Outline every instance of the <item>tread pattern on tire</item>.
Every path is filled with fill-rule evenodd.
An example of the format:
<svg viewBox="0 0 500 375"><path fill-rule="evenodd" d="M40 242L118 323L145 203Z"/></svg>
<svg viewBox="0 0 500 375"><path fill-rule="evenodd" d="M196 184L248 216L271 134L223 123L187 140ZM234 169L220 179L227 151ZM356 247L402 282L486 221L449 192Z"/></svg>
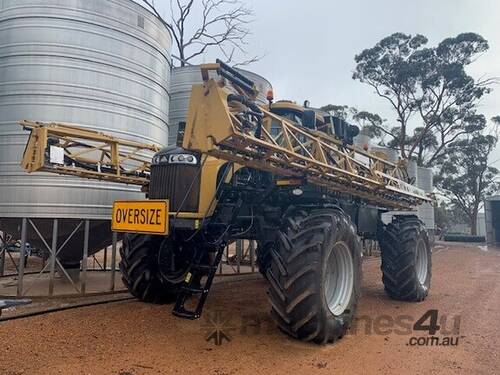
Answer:
<svg viewBox="0 0 500 375"><path fill-rule="evenodd" d="M128 234L124 236L123 245L120 249L121 260L119 264L122 276L122 281L132 295L145 302L158 304L172 302L175 298L175 291L173 285L162 281L159 272L157 262L157 256L160 246L162 238L148 235L136 234Z"/></svg>
<svg viewBox="0 0 500 375"><path fill-rule="evenodd" d="M431 251L428 236L423 224L415 215L402 215L394 217L393 221L383 228L379 240L382 260L381 269L383 274L382 279L386 293L392 298L397 300L418 302L424 300L427 296L430 288L431 268ZM426 282L422 285L417 277L416 268L416 245L419 240L424 240L426 244L428 253L428 269Z"/></svg>
<svg viewBox="0 0 500 375"><path fill-rule="evenodd" d="M275 242L269 241L265 242L258 242L256 253L257 257L256 258L256 263L258 267L260 273L267 279L267 271L270 266L272 256L271 253L272 249L276 246Z"/></svg>
<svg viewBox="0 0 500 375"><path fill-rule="evenodd" d="M321 343L331 342L342 337L348 329L353 319L360 293L361 275L361 252L360 243L353 225L347 215L339 208L309 210L308 211L294 210L285 215L277 246L271 250L271 264L266 274L270 284L268 294L272 308L271 315L281 330L300 340ZM351 250L353 257L355 274L354 288L349 307L342 315L335 317L328 308L324 299L321 274L322 274L323 256L326 248L339 240L345 241Z"/></svg>

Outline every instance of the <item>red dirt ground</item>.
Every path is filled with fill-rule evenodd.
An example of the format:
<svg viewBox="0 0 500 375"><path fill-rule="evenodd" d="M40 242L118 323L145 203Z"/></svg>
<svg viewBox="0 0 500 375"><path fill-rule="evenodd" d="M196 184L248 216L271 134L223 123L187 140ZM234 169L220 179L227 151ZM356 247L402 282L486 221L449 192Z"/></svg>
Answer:
<svg viewBox="0 0 500 375"><path fill-rule="evenodd" d="M381 282L378 259L367 259L364 265L364 290L358 313L359 318L370 316L384 322L407 315L413 324L428 309L438 309L440 317L447 316L446 328L451 328L451 319L460 315L459 343L456 347L407 345L412 336L426 336L425 332L397 334L394 329L378 326L379 334L366 332L366 325L360 324L357 333L350 334L333 345L321 346L299 342L284 335L269 322L265 280L257 280L215 284L206 306L206 314L198 321L181 320L170 315L171 306L158 306L132 301L83 308L12 321L0 322L0 374L118 374L122 375L203 373L216 375L233 374L351 374L355 373L422 374L491 374L500 372L500 251L483 251L475 246L457 246L436 250L433 259L434 264L431 294L427 300L417 304L392 301L385 296ZM230 342L225 341L219 346L205 339L210 316L224 317L228 314L232 317L223 328L232 337ZM244 314L261 320L261 330L257 334ZM441 331L435 335L443 338Z"/></svg>

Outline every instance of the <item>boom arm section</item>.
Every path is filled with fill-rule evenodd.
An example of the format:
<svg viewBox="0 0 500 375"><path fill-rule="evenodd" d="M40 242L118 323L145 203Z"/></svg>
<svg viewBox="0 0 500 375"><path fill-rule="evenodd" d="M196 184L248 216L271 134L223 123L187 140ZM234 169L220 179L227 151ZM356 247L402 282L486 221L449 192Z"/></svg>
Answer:
<svg viewBox="0 0 500 375"><path fill-rule="evenodd" d="M65 175L73 175L86 178L138 185L146 185L149 180L151 154L158 151L160 147L117 138L95 131L86 129L78 126L61 123L45 123L24 120L19 124L31 132L25 149L21 165L28 172L45 171Z"/></svg>
<svg viewBox="0 0 500 375"><path fill-rule="evenodd" d="M383 157L346 144L340 140L325 133L300 126L272 113L266 108L258 107L240 90L241 95L236 95L226 90L224 80L209 79L207 70L221 69L211 64L202 67L203 84L193 86L183 144L184 148L200 152L249 167L274 173L281 176L297 177L316 185L322 186L334 192L345 193L377 205L391 209L411 209L424 201L431 201L424 191L409 184L405 161L401 160L395 164L387 161Z"/></svg>

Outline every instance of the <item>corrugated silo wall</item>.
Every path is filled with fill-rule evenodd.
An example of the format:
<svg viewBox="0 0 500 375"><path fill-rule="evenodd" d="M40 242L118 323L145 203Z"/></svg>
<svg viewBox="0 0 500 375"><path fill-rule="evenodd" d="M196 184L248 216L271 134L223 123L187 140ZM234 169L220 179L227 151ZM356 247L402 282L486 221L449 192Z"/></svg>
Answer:
<svg viewBox="0 0 500 375"><path fill-rule="evenodd" d="M98 248L111 239L109 224L112 202L117 199L143 199L138 187L43 173L28 175L19 166L28 134L16 123L23 119L73 123L120 137L146 143L166 144L168 139L169 78L171 67L171 36L155 16L140 5L130 0L86 0L72 1L50 0L1 0L0 6L0 229L17 235L20 217L32 218L47 237L51 237L51 218L59 218L59 233L63 240L72 230L79 219L92 219L90 251ZM65 258L68 249L81 248L76 235L74 243L68 243L60 256ZM32 233L28 235L28 242L39 242L38 236Z"/></svg>

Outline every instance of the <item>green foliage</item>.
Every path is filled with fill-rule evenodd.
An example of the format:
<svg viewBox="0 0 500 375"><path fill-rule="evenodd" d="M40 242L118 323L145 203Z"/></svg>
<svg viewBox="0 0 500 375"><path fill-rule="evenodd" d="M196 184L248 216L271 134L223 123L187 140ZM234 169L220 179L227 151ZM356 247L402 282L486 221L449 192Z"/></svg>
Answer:
<svg viewBox="0 0 500 375"><path fill-rule="evenodd" d="M383 130L385 120L378 115L367 111L356 111L353 116L353 120L360 128L363 133L373 138L383 138L384 134Z"/></svg>
<svg viewBox="0 0 500 375"><path fill-rule="evenodd" d="M445 158L447 145L472 133L484 129L486 122L482 116L476 114L476 105L480 98L490 91L491 80L476 80L467 74L466 67L473 62L476 57L488 49L488 42L476 33L464 33L452 38L446 38L435 47L426 47L427 38L418 34L414 36L401 33L395 33L383 39L372 48L366 49L355 57L356 66L353 78L370 85L379 96L387 100L397 113L398 131L385 129L381 130L391 137L388 144L399 149L403 157L414 157L420 166L432 166L442 163ZM421 126L413 130L409 129L408 122L412 116L418 116Z"/></svg>
<svg viewBox="0 0 500 375"><path fill-rule="evenodd" d="M410 156L416 160L418 165L429 167L442 164L445 161L448 154L448 147L454 140L461 139L468 134L480 132L486 128L486 121L485 117L474 113L467 116L458 124L453 125L452 122L445 119L440 123L435 125L437 129L433 132L426 131L425 127L416 127L411 134L407 134L404 138L404 145L407 150L411 148L412 145L417 144L415 152ZM397 149L400 143L401 127L396 127L391 130L395 136L387 143L386 147ZM440 134L440 130L445 126L449 126L445 135ZM446 134L454 134L444 141L441 137L446 137Z"/></svg>
<svg viewBox="0 0 500 375"><path fill-rule="evenodd" d="M320 110L327 112L346 121L348 121L351 115L353 110L355 110L355 108L350 107L346 105L339 105L329 104L324 106L320 107Z"/></svg>
<svg viewBox="0 0 500 375"><path fill-rule="evenodd" d="M497 192L500 186L497 180L499 171L488 164L488 157L495 147L497 142L497 138L489 135L476 134L470 137L453 142L448 148L449 155L442 165L441 170L434 180L435 184L441 191L445 193L451 204L459 209L469 220L472 230L471 234L475 234L477 215L482 203L486 197Z"/></svg>

